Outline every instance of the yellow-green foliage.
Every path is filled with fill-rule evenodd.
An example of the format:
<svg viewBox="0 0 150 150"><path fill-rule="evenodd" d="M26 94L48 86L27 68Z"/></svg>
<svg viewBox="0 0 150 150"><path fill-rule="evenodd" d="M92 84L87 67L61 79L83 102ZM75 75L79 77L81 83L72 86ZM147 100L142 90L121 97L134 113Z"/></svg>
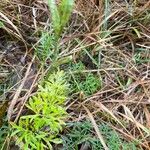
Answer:
<svg viewBox="0 0 150 150"><path fill-rule="evenodd" d="M64 78L64 73L61 71L56 72L58 73L54 73L50 75L47 81L44 81L40 86L39 84L39 89L35 96L34 96L29 99L29 103L26 106L32 111L31 115L22 116L19 121L18 125L16 124L12 124L13 131L12 136L16 136L17 138L16 144L21 145L20 143L23 143L23 149L27 150L28 149L38 150L42 150L45 148L52 149L52 147L51 143L57 143L55 144L61 143L61 139L57 138L58 133L62 130L62 126L65 125L64 119L65 119L67 114L65 109L63 105L66 99L66 97L68 86Z"/></svg>

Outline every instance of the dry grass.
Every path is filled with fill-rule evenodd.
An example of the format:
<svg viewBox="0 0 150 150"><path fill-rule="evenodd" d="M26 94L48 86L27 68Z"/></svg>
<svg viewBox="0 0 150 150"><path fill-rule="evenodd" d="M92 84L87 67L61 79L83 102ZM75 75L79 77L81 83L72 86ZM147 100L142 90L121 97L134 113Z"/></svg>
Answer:
<svg viewBox="0 0 150 150"><path fill-rule="evenodd" d="M76 5L67 31L63 36L60 43L62 50L60 57L72 55L75 62L80 58L80 54L86 49L92 49L91 56L98 55L99 66L95 68L87 68L82 72L93 72L98 74L102 80L103 84L102 88L94 94L79 101L78 99L68 101L67 106L71 116L70 121L80 121L87 117L91 118L93 124L96 131L96 122L107 122L124 137L126 141L140 139L139 146L142 149L149 149L150 145L150 69L150 1L136 1L132 3L128 3L124 1L118 0L107 3L107 0L105 0L105 4L95 1L90 0L88 4L87 1L76 0ZM46 30L50 28L49 12L46 3L41 0L23 1L13 0L11 1L2 1L0 5L0 20L4 22L5 28L0 30L1 65L3 69L13 73L15 80L13 85L19 84L8 90L7 94L5 93L6 99L11 100L8 110L8 116L14 119L20 115L26 101L30 96L35 87L37 79L44 72L40 70L39 73L37 67L40 62L36 60L32 61L34 49L32 45L39 43L39 37L38 32L43 28ZM99 132L97 133L105 148L108 149ZM80 42L76 43L76 39L80 39ZM31 76L31 80L25 79ZM21 111L18 110L21 106Z"/></svg>

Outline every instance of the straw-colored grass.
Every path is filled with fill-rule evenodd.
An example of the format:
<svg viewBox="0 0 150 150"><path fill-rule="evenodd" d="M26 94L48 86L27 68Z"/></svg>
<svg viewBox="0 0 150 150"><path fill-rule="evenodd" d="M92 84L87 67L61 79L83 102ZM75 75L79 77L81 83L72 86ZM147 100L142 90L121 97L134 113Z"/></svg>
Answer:
<svg viewBox="0 0 150 150"><path fill-rule="evenodd" d="M137 149L149 149L150 145L150 66L150 0L136 1L129 1L111 0L98 1L88 0L90 1L76 0L72 13L70 9L66 10L72 15L64 16L67 20L62 23L61 29L55 28L59 23L54 21L61 21L56 19L57 15L52 17L52 11L49 10L47 1L27 1L13 0L11 1L1 1L0 8L0 59L1 63L0 68L0 87L2 87L0 100L3 107L7 100L9 105L5 112L11 121L17 121L19 117L28 113L28 109L24 107L30 97L36 93L37 89L37 85L40 80L43 80L46 74L50 74L58 67L66 72L68 81L70 84L70 94L66 104L67 110L69 114L67 122L72 123L79 122L83 122L88 119L93 127L92 131L94 136L99 139L104 149L110 148L105 137L98 128L102 123L107 123L125 142L134 141ZM2 146L4 150L6 146L11 146L9 134L5 133L5 128L2 128L4 140ZM57 54L52 53L56 48L55 34L60 37L57 41ZM72 132L68 125L61 135L65 136L66 130ZM77 148L83 147L85 143L81 141ZM97 86L92 90L89 88L93 86L84 86L89 84ZM3 120L2 125L7 125L7 121ZM88 78L89 74L92 76L92 80ZM57 8L61 2L57 1ZM54 59L54 55L57 55L57 59ZM93 83L94 78L97 83ZM14 140L12 137L12 146ZM52 38L45 38L47 36ZM52 44L47 44L49 42Z"/></svg>

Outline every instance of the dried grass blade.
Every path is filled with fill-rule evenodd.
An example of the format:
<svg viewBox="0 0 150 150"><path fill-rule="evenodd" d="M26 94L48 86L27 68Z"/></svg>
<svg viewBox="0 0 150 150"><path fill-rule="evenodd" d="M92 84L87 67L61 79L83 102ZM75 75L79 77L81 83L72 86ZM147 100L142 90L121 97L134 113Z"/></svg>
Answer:
<svg viewBox="0 0 150 150"><path fill-rule="evenodd" d="M102 135L100 132L98 127L95 121L93 116L89 110L87 108L87 106L86 108L83 104L83 106L87 113L91 122L92 122L94 128L97 134L98 138L99 138L101 143L105 150L109 150L109 149L106 144Z"/></svg>
<svg viewBox="0 0 150 150"><path fill-rule="evenodd" d="M146 108L146 104L144 107L144 111L147 123L147 127L150 128L150 113L147 107Z"/></svg>
<svg viewBox="0 0 150 150"><path fill-rule="evenodd" d="M34 56L31 62L28 66L27 70L25 74L25 77L23 79L21 84L17 90L11 102L7 112L7 116L9 121L10 121L13 111L14 108L18 98L20 94L25 83L28 76L33 62L35 58L35 56Z"/></svg>
<svg viewBox="0 0 150 150"><path fill-rule="evenodd" d="M112 112L106 108L103 104L99 102L95 102L96 105L109 114L122 126L125 127L123 125Z"/></svg>
<svg viewBox="0 0 150 150"><path fill-rule="evenodd" d="M126 113L127 114L129 115L127 116L128 115L123 115L122 113L122 117L123 116L127 119L134 123L135 123L135 124L139 130L140 127L145 133L147 133L148 136L150 136L150 130L147 129L149 128L147 128L143 125L137 121L136 120L129 109L130 108L127 108L124 104L123 106Z"/></svg>
<svg viewBox="0 0 150 150"><path fill-rule="evenodd" d="M18 29L9 19L9 18L2 13L0 11L0 15L6 22L7 20L7 23L11 25L15 30L18 34L18 37L21 37L19 38L23 40L24 43L25 41L22 36Z"/></svg>

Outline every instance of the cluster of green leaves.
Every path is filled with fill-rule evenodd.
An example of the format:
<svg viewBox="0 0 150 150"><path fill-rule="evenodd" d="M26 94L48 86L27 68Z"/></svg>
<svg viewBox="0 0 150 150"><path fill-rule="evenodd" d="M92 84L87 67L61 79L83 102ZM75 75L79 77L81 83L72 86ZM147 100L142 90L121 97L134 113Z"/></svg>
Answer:
<svg viewBox="0 0 150 150"><path fill-rule="evenodd" d="M20 146L21 144L23 149L31 149L42 150L46 148L48 149L52 149L52 143L57 143L55 144L61 143L61 139L57 137L58 133L62 130L62 126L65 125L64 119L65 119L67 114L63 104L66 98L68 85L66 83L63 72L59 71L57 73L53 73L56 68L65 61L68 61L68 57L64 58L58 59L59 48L58 45L58 41L65 26L68 21L71 14L73 8L74 0L62 0L58 6L57 5L55 0L48 0L48 4L51 12L52 22L54 31L54 35L52 32L52 36L48 33L43 33L41 41L37 48L36 53L38 57L44 64L48 58L52 62L50 71L47 78L43 80L43 81L39 86L38 90L35 96L32 96L29 100L28 104L25 106L31 111L30 115L27 115L20 117L18 124L12 123L11 122L13 131L11 135L17 138L16 144Z"/></svg>
<svg viewBox="0 0 150 150"><path fill-rule="evenodd" d="M0 127L0 149L2 150L4 146L4 141L5 143L6 138L8 135L10 131L9 126L8 128L8 124L5 120L4 124Z"/></svg>
<svg viewBox="0 0 150 150"><path fill-rule="evenodd" d="M44 62L48 59L52 60L50 59L52 58L54 51L53 53L54 49L54 35L51 33L42 32L41 39L38 46L35 48L35 53L36 55L42 63L46 63Z"/></svg>
<svg viewBox="0 0 150 150"><path fill-rule="evenodd" d="M76 150L80 149L81 146L85 146L89 149L94 150L103 150L103 148L99 139L95 136L92 125L89 121L83 121L85 122L68 123L68 127L69 129L66 135L62 136L63 140L63 150ZM138 150L136 143L132 142L127 142L123 141L118 133L112 129L106 124L101 124L100 126L99 124L99 129L104 137L109 149L112 150L121 150L119 149L126 150Z"/></svg>
<svg viewBox="0 0 150 150"><path fill-rule="evenodd" d="M74 4L74 0L61 0L59 6L57 6L56 1L57 0L48 0L48 4L50 9L52 20L54 31L57 39L59 38L65 26L69 20L71 14L73 9Z"/></svg>
<svg viewBox="0 0 150 150"><path fill-rule="evenodd" d="M67 92L68 86L65 79L64 74L61 70L56 73L54 73L50 75L46 81L44 80L39 87L38 91L35 95L30 98L28 104L26 105L28 109L32 112L31 115L28 115L20 117L18 124L12 123L12 127L13 131L11 136L16 136L17 138L16 144L20 146L22 142L23 148L24 149L42 150L45 148L52 149L52 147L51 143L57 143L55 144L61 143L61 139L57 138L58 132L62 130L62 126L65 125L64 119L65 119L67 115L66 111L64 107L64 103L66 99Z"/></svg>
<svg viewBox="0 0 150 150"><path fill-rule="evenodd" d="M70 79L70 84L72 88L72 91L75 92L81 92L81 91L87 96L91 95L97 91L101 86L101 82L99 78L95 75L92 73L84 73L82 72L85 68L84 64L81 61L75 64L71 64L70 67L71 78Z"/></svg>
<svg viewBox="0 0 150 150"><path fill-rule="evenodd" d="M0 28L3 28L4 26L4 24L1 20L0 22Z"/></svg>
<svg viewBox="0 0 150 150"><path fill-rule="evenodd" d="M72 61L72 57L71 56L59 58L58 56L57 59L56 60L55 54L55 43L56 45L55 40L55 38L53 33L50 33L42 32L41 40L40 40L39 44L35 49L35 53L38 58L42 64L43 65L47 67L49 67L49 66L51 62L51 67L52 65L55 69L57 68L62 64L64 64L70 62L71 59ZM59 50L59 44L57 47L57 50ZM59 55L56 55L57 56ZM52 67L51 68L52 70Z"/></svg>
<svg viewBox="0 0 150 150"><path fill-rule="evenodd" d="M50 31L48 32L42 33L42 36L38 47L36 49L35 47L36 53L36 54L42 63L46 61L48 59L50 59L50 63L52 61L57 61L59 53L59 44L58 42L61 35L65 26L68 22L71 14L73 10L74 2L74 0L62 0L58 3L60 4L56 4L56 0L48 0L48 4L51 14L51 16L54 33ZM66 57L65 60L62 61L66 61Z"/></svg>

